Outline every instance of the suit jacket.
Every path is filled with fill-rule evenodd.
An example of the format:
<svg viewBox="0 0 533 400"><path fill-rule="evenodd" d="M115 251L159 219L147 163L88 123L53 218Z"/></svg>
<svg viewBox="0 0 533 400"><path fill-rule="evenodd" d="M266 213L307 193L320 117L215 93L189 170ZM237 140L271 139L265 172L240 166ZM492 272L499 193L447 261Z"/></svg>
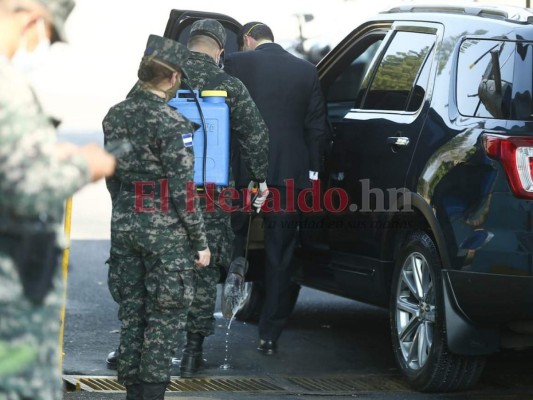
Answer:
<svg viewBox="0 0 533 400"><path fill-rule="evenodd" d="M292 55L276 43L266 43L257 47L255 51L232 53L225 58L225 71L241 80L247 87L269 129L269 162L267 182L271 186L286 186L286 179L293 179L297 188L305 188L310 186L309 171L321 171L321 162L326 140L329 136L326 120L324 101L319 82L316 68L313 64ZM244 167L238 158L233 158L232 165L237 185L246 186L250 180Z"/></svg>

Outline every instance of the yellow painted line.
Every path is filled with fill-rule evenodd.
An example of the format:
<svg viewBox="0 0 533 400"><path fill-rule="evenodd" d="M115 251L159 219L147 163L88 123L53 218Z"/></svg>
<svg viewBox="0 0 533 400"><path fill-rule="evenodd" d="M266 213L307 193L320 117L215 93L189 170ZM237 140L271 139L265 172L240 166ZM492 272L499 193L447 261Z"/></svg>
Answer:
<svg viewBox="0 0 533 400"><path fill-rule="evenodd" d="M64 232L66 242L62 257L62 264L63 290L63 299L61 311L61 324L59 338L59 347L60 351L59 364L60 373L62 373L62 369L64 353L63 354L64 332L66 309L67 291L68 269L70 246L71 225L72 211L72 196L66 202L65 209Z"/></svg>

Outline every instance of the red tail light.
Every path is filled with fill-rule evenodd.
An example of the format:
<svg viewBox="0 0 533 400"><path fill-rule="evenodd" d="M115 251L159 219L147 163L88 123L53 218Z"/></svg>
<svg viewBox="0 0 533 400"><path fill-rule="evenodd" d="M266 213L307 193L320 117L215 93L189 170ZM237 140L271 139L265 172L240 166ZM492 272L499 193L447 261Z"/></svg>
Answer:
<svg viewBox="0 0 533 400"><path fill-rule="evenodd" d="M518 197L531 200L533 199L533 137L512 137L497 135L487 134L483 136L483 143L488 156L501 162L506 173L513 194Z"/></svg>

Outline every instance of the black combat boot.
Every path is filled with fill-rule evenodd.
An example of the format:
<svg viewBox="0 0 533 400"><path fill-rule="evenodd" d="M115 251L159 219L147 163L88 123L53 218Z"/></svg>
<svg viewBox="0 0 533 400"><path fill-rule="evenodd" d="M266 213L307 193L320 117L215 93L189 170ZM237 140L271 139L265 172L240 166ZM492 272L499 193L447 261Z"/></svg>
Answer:
<svg viewBox="0 0 533 400"><path fill-rule="evenodd" d="M164 400L166 388L169 382L156 383L152 383L142 382L142 400Z"/></svg>
<svg viewBox="0 0 533 400"><path fill-rule="evenodd" d="M118 350L112 352L110 352L107 357L106 360L106 364L108 369L113 370L117 370L118 354Z"/></svg>
<svg viewBox="0 0 533 400"><path fill-rule="evenodd" d="M180 368L180 376L183 378L192 378L199 368L202 362L203 350L202 345L203 347L204 336L198 333L187 332L187 342L185 347L183 351Z"/></svg>
<svg viewBox="0 0 533 400"><path fill-rule="evenodd" d="M143 400L143 388L141 384L134 384L130 385L126 385L126 400Z"/></svg>

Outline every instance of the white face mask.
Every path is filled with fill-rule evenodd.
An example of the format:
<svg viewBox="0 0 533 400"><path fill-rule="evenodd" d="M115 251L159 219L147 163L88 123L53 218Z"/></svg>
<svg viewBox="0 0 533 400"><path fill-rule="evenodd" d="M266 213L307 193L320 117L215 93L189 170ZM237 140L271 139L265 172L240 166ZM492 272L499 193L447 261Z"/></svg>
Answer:
<svg viewBox="0 0 533 400"><path fill-rule="evenodd" d="M37 23L37 27L39 36L39 41L35 49L31 52L27 50L27 40L25 35L21 40L20 45L11 60L11 64L20 71L26 73L30 73L42 65L45 60L51 45L50 40L46 34L46 28L44 20L40 19Z"/></svg>

